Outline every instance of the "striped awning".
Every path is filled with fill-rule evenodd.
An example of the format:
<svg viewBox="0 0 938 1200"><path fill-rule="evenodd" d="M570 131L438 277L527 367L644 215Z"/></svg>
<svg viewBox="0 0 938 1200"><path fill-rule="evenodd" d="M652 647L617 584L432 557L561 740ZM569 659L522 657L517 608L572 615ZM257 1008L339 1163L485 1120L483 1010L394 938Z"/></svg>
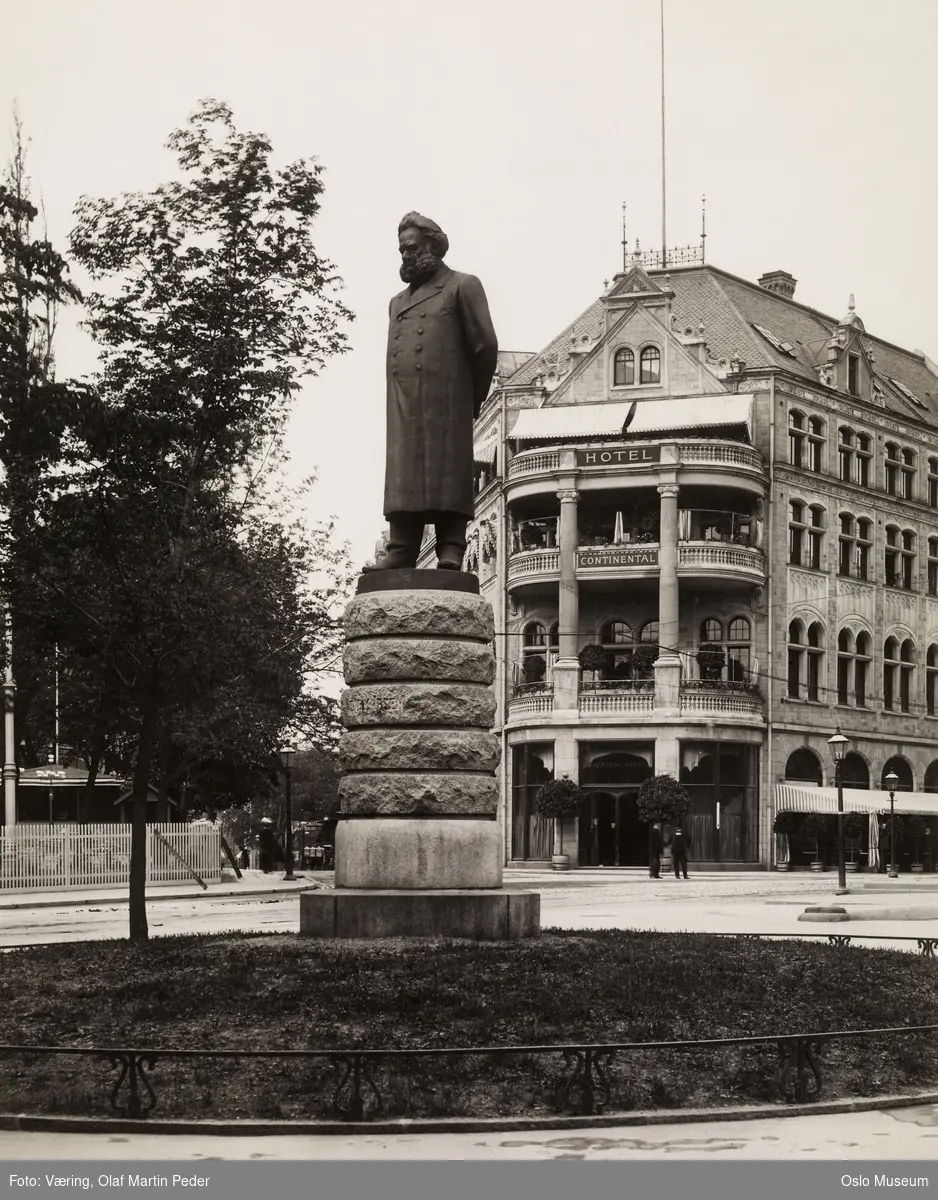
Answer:
<svg viewBox="0 0 938 1200"><path fill-rule="evenodd" d="M590 403L520 410L508 437L531 441L581 437L650 435L680 430L711 429L745 425L751 436L753 398L751 394L720 393L715 395L602 403Z"/></svg>
<svg viewBox="0 0 938 1200"><path fill-rule="evenodd" d="M794 784L777 784L775 790L776 811L814 812L831 814L837 812L837 789L832 787L816 787ZM861 790L844 788L843 793L845 812L874 813L888 813L890 809L889 793L881 790ZM895 796L895 809L897 813L938 814L938 793L923 793L896 791Z"/></svg>
<svg viewBox="0 0 938 1200"><path fill-rule="evenodd" d="M491 464L495 462L498 443L498 432L497 428L479 444L474 449L473 453L474 461L478 463Z"/></svg>

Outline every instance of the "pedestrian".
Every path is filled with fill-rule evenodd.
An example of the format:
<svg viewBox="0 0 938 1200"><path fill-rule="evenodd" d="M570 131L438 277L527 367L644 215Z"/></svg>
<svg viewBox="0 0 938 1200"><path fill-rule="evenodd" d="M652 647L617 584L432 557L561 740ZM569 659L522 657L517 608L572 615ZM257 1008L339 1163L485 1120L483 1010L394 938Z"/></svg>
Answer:
<svg viewBox="0 0 938 1200"><path fill-rule="evenodd" d="M649 837L649 852L650 856L649 867L649 876L654 879L660 879L660 861L664 844L661 823L657 821L651 825Z"/></svg>
<svg viewBox="0 0 938 1200"><path fill-rule="evenodd" d="M688 879L687 866L689 847L689 841L680 827L676 827L671 842L671 852L675 878L680 878L682 873L684 879Z"/></svg>
<svg viewBox="0 0 938 1200"><path fill-rule="evenodd" d="M242 849L240 856L240 866L242 870L248 869L250 865L250 851L246 844Z"/></svg>

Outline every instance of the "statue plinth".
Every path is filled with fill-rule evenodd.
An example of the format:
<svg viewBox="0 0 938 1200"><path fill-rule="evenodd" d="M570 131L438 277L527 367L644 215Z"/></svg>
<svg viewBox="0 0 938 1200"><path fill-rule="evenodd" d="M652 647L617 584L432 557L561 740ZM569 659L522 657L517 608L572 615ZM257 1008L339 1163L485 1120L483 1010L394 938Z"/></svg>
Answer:
<svg viewBox="0 0 938 1200"><path fill-rule="evenodd" d="M335 890L301 894L300 932L309 936L364 937L437 935L494 939L515 938L539 934L539 895L502 890L502 839L498 821L498 740L491 732L495 713L492 607L478 594L478 578L464 572L407 569L372 572L361 577L357 594L346 610L344 672L349 687L341 698L344 733L339 751L345 773L339 789L342 817L337 826Z"/></svg>

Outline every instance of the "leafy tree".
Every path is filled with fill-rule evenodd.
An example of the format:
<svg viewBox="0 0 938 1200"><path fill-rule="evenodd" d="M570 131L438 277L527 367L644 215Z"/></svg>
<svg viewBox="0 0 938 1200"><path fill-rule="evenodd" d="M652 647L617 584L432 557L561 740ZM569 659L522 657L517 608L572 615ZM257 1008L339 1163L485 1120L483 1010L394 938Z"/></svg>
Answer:
<svg viewBox="0 0 938 1200"><path fill-rule="evenodd" d="M275 771L279 736L304 709L325 709L306 689L308 673L336 654L339 609L350 572L343 551L329 548L328 533L310 543L301 524L285 524L269 484L291 398L330 356L346 349L340 322L352 316L333 295L338 279L313 246L310 230L322 190L319 166L300 162L274 172L270 144L262 135L238 133L227 106L209 100L170 139L184 179L117 201L81 200L71 253L103 289L88 296L86 326L99 346L100 368L94 387L73 404L62 466L32 491L28 538L16 539L12 579L22 603L30 596L43 637L92 662L122 707L133 742L130 936L145 939L145 831L147 788L155 773L204 779L219 767ZM240 734L264 717L240 760L234 754Z"/></svg>

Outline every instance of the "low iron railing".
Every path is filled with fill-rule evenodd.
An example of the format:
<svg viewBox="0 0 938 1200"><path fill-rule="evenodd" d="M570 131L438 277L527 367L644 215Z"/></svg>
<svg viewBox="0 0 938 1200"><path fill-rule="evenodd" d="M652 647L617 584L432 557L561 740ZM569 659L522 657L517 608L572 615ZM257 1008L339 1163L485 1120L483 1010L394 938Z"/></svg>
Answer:
<svg viewBox="0 0 938 1200"><path fill-rule="evenodd" d="M121 1047L77 1047L0 1045L0 1056L47 1057L53 1055L97 1057L118 1073L109 1091L110 1110L130 1119L145 1119L159 1104L152 1074L159 1064L174 1060L202 1063L223 1060L282 1060L289 1071L302 1063L325 1062L331 1069L329 1112L331 1120L366 1122L385 1114L385 1100L376 1072L379 1065L393 1068L392 1079L413 1081L415 1063L444 1059L489 1058L491 1066L504 1064L505 1060L546 1056L562 1058L563 1067L549 1100L556 1113L593 1116L616 1104L619 1092L614 1066L620 1057L658 1052L687 1053L726 1049L775 1051L773 1067L765 1091L781 1102L807 1103L820 1099L824 1086L821 1062L824 1047L830 1043L938 1033L938 1024L913 1026L654 1042L429 1048L398 1050L182 1050Z"/></svg>

